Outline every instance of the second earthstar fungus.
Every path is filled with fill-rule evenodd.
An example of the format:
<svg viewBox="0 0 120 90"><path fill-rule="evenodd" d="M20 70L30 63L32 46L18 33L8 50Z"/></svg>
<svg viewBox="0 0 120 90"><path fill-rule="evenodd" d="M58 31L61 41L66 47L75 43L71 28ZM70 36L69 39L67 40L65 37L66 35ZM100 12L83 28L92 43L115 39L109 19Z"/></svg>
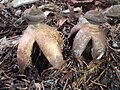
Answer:
<svg viewBox="0 0 120 90"><path fill-rule="evenodd" d="M29 25L28 27L23 34L23 35L19 41L17 53L17 59L20 70L20 72L23 72L25 68L25 67L29 62L31 59L31 55L34 42L36 41L39 47L47 59L51 64L54 68L60 69L63 67L61 66L65 64L65 60L64 62L61 50L62 42L63 41L60 35L59 31L57 31L57 29L44 24L36 24L32 25Z"/></svg>
<svg viewBox="0 0 120 90"><path fill-rule="evenodd" d="M91 39L92 41L92 45L91 52L92 52L91 54L93 58L93 59L97 59L97 60L101 59L104 54L106 50L106 38L105 33L101 30L100 29L98 25L94 25L88 22L85 18L81 16L79 19L79 23L72 28L70 34L68 38L73 38L74 35L73 45L72 48L74 57L79 60L88 43Z"/></svg>

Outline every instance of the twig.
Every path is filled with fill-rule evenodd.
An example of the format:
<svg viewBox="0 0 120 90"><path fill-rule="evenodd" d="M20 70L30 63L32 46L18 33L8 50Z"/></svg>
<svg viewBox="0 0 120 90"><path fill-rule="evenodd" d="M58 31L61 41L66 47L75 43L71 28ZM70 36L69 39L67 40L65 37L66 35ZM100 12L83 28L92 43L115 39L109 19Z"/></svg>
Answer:
<svg viewBox="0 0 120 90"><path fill-rule="evenodd" d="M100 83L99 83L92 81L91 80L92 83L97 85L102 86L106 88L107 88L107 86Z"/></svg>
<svg viewBox="0 0 120 90"><path fill-rule="evenodd" d="M45 89L43 81L41 82L42 90L46 90Z"/></svg>
<svg viewBox="0 0 120 90"><path fill-rule="evenodd" d="M120 66L119 62L118 64L116 59L117 58L115 58L113 53L110 54L111 56L118 66Z"/></svg>
<svg viewBox="0 0 120 90"><path fill-rule="evenodd" d="M15 87L19 90L27 90L29 88L27 86L23 88L19 87Z"/></svg>
<svg viewBox="0 0 120 90"><path fill-rule="evenodd" d="M116 27L115 32L119 31L120 28L120 24L118 24L117 29Z"/></svg>
<svg viewBox="0 0 120 90"><path fill-rule="evenodd" d="M67 79L63 88L63 90L67 90L66 89L68 82L69 79Z"/></svg>
<svg viewBox="0 0 120 90"><path fill-rule="evenodd" d="M14 80L14 79L10 77L5 73L3 71L4 76L9 79Z"/></svg>
<svg viewBox="0 0 120 90"><path fill-rule="evenodd" d="M95 82L99 80L106 70L105 68L101 73L93 82ZM91 86L93 84L91 83L87 86Z"/></svg>
<svg viewBox="0 0 120 90"><path fill-rule="evenodd" d="M100 75L93 81L95 81L99 80L106 70L105 68Z"/></svg>
<svg viewBox="0 0 120 90"><path fill-rule="evenodd" d="M115 49L110 46L108 47L114 51L119 52L120 52L120 49Z"/></svg>
<svg viewBox="0 0 120 90"><path fill-rule="evenodd" d="M30 84L30 81L26 80L27 79L22 79L22 81L23 81Z"/></svg>
<svg viewBox="0 0 120 90"><path fill-rule="evenodd" d="M86 82L86 83L89 82L92 76L89 76L89 77Z"/></svg>
<svg viewBox="0 0 120 90"><path fill-rule="evenodd" d="M104 90L102 86L100 86L101 90Z"/></svg>

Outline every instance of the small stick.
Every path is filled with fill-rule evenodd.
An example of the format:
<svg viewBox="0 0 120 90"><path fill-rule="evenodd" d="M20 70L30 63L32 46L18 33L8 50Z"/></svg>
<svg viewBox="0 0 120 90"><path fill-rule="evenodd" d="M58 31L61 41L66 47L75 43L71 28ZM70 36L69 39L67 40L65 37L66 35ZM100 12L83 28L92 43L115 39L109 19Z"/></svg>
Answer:
<svg viewBox="0 0 120 90"><path fill-rule="evenodd" d="M97 85L102 86L106 88L107 88L107 86L100 83L99 83L92 81L91 80L92 83Z"/></svg>
<svg viewBox="0 0 120 90"><path fill-rule="evenodd" d="M95 82L99 80L106 70L105 68L101 73L94 81ZM93 84L91 83L87 86L91 86Z"/></svg>
<svg viewBox="0 0 120 90"><path fill-rule="evenodd" d="M66 89L68 82L69 79L67 79L63 88L63 90L67 90Z"/></svg>
<svg viewBox="0 0 120 90"><path fill-rule="evenodd" d="M44 84L42 80L41 85L43 90L45 90Z"/></svg>

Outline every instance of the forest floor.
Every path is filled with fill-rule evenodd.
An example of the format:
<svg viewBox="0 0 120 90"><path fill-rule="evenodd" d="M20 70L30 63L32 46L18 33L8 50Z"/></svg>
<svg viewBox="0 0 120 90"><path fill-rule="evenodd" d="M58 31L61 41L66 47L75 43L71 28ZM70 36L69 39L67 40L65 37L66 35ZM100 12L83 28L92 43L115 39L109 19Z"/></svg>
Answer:
<svg viewBox="0 0 120 90"><path fill-rule="evenodd" d="M36 2L32 2L31 0L19 0L21 4L18 4L17 0L13 3L9 3L16 0L0 0L0 90L120 90L120 7L115 0L32 0ZM19 41L24 31L30 24L35 22L39 23L43 23L48 25L52 27L56 27L58 31L60 31L61 35L63 39L63 43L62 54L64 59L67 64L63 71L54 68L54 65L52 66L41 51L36 42L32 49L31 61L32 59L33 63L26 66L24 72L22 73L19 72L19 66L17 60L17 52ZM90 41L81 56L81 60L75 60L72 49L72 44L74 39L69 40L68 37L72 28L79 23L79 18L82 14L91 24L97 25L102 28L105 35L107 44L105 53L100 60L93 60L91 53L92 46L92 42ZM28 17L24 10L28 10L35 9L32 7L37 7L38 13L36 14L32 11L31 11L35 17L29 16ZM47 17L44 20L39 18L38 15L48 11ZM114 5L118 5L118 7L114 9L114 8L110 9L111 11L107 9ZM97 39L102 41L102 38ZM25 1L28 3L21 3ZM103 18L101 17L103 14ZM113 10L118 10L116 11Z"/></svg>

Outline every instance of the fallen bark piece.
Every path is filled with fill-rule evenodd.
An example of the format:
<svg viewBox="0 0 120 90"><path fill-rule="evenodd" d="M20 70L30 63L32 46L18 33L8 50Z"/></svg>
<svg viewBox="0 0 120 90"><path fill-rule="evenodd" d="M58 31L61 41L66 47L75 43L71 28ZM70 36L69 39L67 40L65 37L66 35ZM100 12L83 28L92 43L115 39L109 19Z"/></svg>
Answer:
<svg viewBox="0 0 120 90"><path fill-rule="evenodd" d="M21 5L33 3L38 1L40 0L13 0L12 3L11 3L14 8L21 6Z"/></svg>
<svg viewBox="0 0 120 90"><path fill-rule="evenodd" d="M61 69L62 69L62 65L66 62L63 59L62 53L61 50L61 46L63 45L62 42L63 41L61 37L59 31L58 33L57 29L43 24L36 24L32 25L29 25L27 29L25 31L23 35L20 40L18 47L17 54L17 58L18 64L20 68L20 72L23 72L25 67L28 63L30 61L31 57L30 58L32 51L31 53L33 46L34 42L36 41L43 53L48 60L54 68Z"/></svg>
<svg viewBox="0 0 120 90"><path fill-rule="evenodd" d="M114 5L110 7L105 10L102 14L108 17L119 17L120 15L120 5Z"/></svg>

